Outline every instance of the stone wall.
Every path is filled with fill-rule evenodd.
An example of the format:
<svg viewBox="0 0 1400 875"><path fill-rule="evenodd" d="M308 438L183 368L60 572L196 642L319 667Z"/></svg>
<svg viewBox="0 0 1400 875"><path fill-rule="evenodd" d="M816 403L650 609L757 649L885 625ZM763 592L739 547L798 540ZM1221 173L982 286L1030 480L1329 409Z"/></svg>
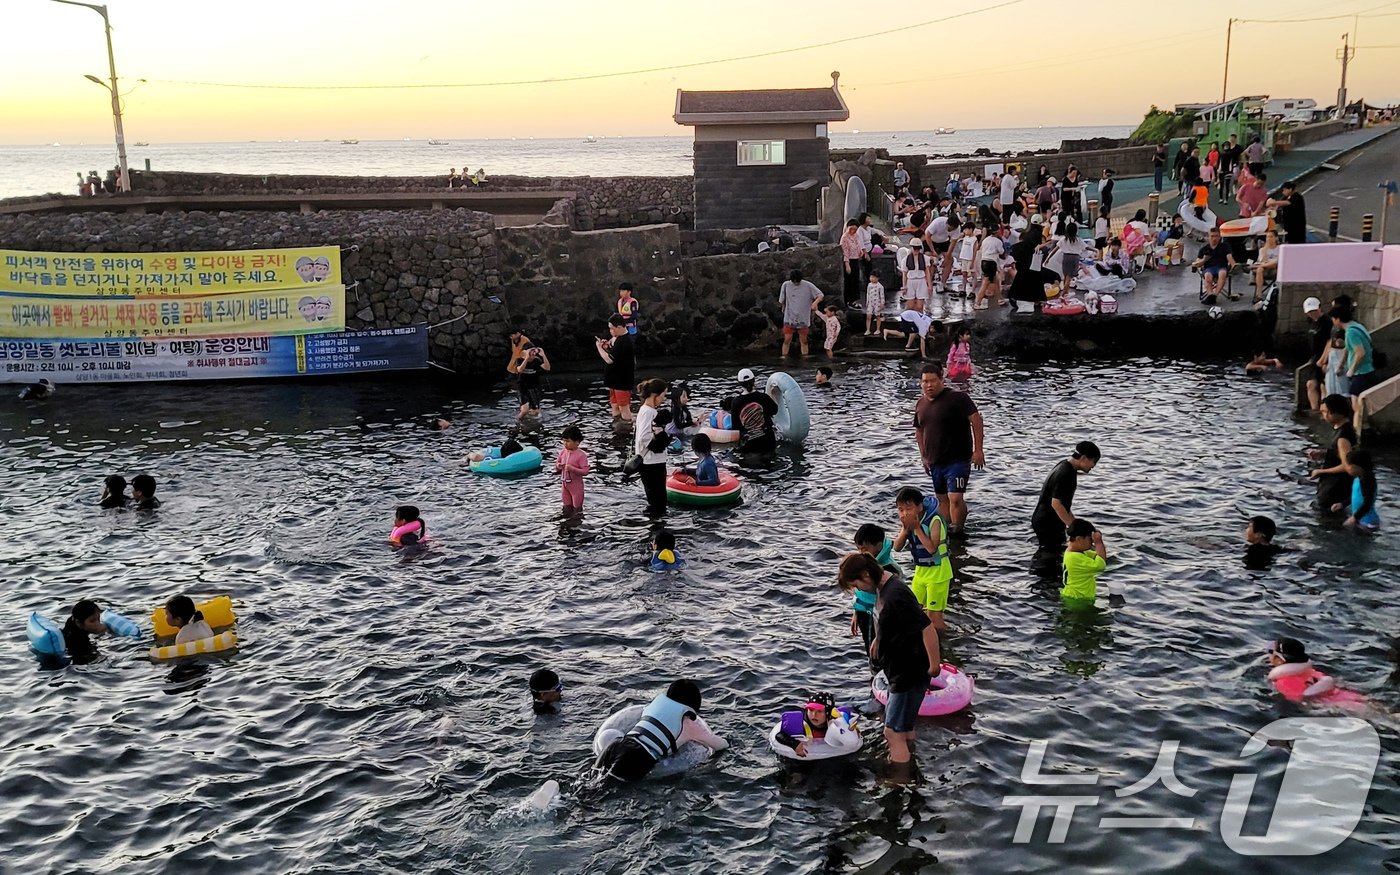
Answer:
<svg viewBox="0 0 1400 875"><path fill-rule="evenodd" d="M550 177L492 176L474 191L571 191L576 193L575 225L582 230L632 226L670 221L689 228L694 224L694 186L690 176L668 177ZM134 192L151 195L304 194L433 192L446 189L446 176L404 177L226 174L131 170Z"/></svg>
<svg viewBox="0 0 1400 875"><path fill-rule="evenodd" d="M941 193L946 187L950 174L958 173L960 177L974 172L981 176L987 164L1017 164L1034 176L1041 164L1047 165L1050 174L1061 180L1070 163L1078 167L1082 177L1095 181L1106 167L1114 169L1118 178L1152 174L1151 158L1156 146L1148 145L1073 152L1046 153L1026 152L1011 156L991 155L966 158L929 160L928 156L891 154L885 149L876 150L880 160L875 169L873 183L893 194L893 171L896 162L903 162L911 177L911 189L917 191L925 185L932 185ZM860 157L861 150L832 150L831 159Z"/></svg>
<svg viewBox="0 0 1400 875"><path fill-rule="evenodd" d="M1304 148L1318 141L1350 130L1351 126L1341 120L1334 120L1291 128L1282 129L1276 132L1274 142L1274 152L1280 154L1296 149Z"/></svg>
<svg viewBox="0 0 1400 875"><path fill-rule="evenodd" d="M347 326L351 329L400 326L423 322L443 325L430 333L430 360L464 374L493 370L508 353L504 311L487 300L500 286L491 216L461 209L438 211L334 211L311 214L255 212L198 212L140 215L101 213L0 216L0 245L17 249L70 252L138 252L214 250L339 245L342 249L342 275L347 287Z"/></svg>
<svg viewBox="0 0 1400 875"><path fill-rule="evenodd" d="M695 227L700 229L744 227L788 223L791 210L791 187L809 178L828 180L828 138L786 139L786 165L738 166L737 161L737 141L695 142L694 147L694 165Z"/></svg>

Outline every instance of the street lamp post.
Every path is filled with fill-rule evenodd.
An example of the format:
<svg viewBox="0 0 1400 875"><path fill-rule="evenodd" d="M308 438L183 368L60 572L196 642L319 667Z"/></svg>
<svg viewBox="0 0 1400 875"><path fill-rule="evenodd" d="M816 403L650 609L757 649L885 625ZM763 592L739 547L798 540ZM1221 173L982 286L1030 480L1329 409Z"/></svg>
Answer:
<svg viewBox="0 0 1400 875"><path fill-rule="evenodd" d="M121 115L120 98L112 44L110 21L107 6L67 0L52 0L52 2L89 8L98 13L103 18L109 66L110 86L90 74L87 78L109 89L111 100L118 159L120 187L125 192L131 191L128 162Z"/></svg>

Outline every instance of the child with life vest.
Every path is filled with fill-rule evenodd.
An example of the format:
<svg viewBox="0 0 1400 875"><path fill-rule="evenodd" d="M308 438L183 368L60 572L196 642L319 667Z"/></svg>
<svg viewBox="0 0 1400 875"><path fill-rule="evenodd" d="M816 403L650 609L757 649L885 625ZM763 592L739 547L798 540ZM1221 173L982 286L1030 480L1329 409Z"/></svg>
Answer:
<svg viewBox="0 0 1400 875"><path fill-rule="evenodd" d="M675 533L663 528L656 533L652 545L652 557L649 564L652 571L662 571L679 569L685 564L677 549Z"/></svg>
<svg viewBox="0 0 1400 875"><path fill-rule="evenodd" d="M779 729L775 736L777 742L792 749L800 759L808 755L810 743L820 742L839 750L854 750L860 745L860 738L855 726L855 719L837 707L833 696L829 693L815 693L801 710L783 711Z"/></svg>
<svg viewBox="0 0 1400 875"><path fill-rule="evenodd" d="M425 522L421 519L419 509L415 506L405 505L397 507L395 513L394 526L389 537L389 542L395 546L409 546L426 541L428 536Z"/></svg>
<svg viewBox="0 0 1400 875"><path fill-rule="evenodd" d="M1367 699L1363 694L1338 686L1333 678L1314 669L1302 642L1291 638L1283 638L1271 643L1268 657L1270 666L1269 679L1274 688L1290 702L1322 704L1354 709L1366 706Z"/></svg>
<svg viewBox="0 0 1400 875"><path fill-rule="evenodd" d="M863 652L871 666L872 675L876 670L874 660L870 658L870 649L875 633L875 619L876 593L854 588L850 626L850 636L860 635L863 643ZM893 559L894 542L887 537L886 531L879 525L867 523L860 526L855 533L855 546L859 552L873 556L880 565L895 575L902 577L902 571Z"/></svg>
<svg viewBox="0 0 1400 875"><path fill-rule="evenodd" d="M947 605L952 577L952 566L948 556L946 526L940 514L936 495L925 497L919 489L912 487L902 487L896 495L896 505L901 529L893 544L893 551L909 549L914 560L915 566L911 589L937 631L941 634L945 629L943 614Z"/></svg>
<svg viewBox="0 0 1400 875"><path fill-rule="evenodd" d="M696 742L716 752L728 748L728 742L712 732L700 716L701 696L697 683L689 680L678 680L671 683L665 693L656 697L643 711L641 719L626 733L618 731L601 740L603 749L596 766L608 777L623 781L635 781L645 777L659 761L673 755L689 742Z"/></svg>
<svg viewBox="0 0 1400 875"><path fill-rule="evenodd" d="M1069 544L1063 558L1063 572L1061 597L1067 606L1080 608L1093 606L1096 596L1097 575L1106 569L1106 550L1101 533L1088 521L1082 518L1075 518L1066 529Z"/></svg>
<svg viewBox="0 0 1400 875"><path fill-rule="evenodd" d="M568 426L561 433L563 448L556 458L555 468L561 479L561 500L563 509L581 511L584 503L584 477L590 470L588 455L579 448L583 437L581 430L576 426Z"/></svg>

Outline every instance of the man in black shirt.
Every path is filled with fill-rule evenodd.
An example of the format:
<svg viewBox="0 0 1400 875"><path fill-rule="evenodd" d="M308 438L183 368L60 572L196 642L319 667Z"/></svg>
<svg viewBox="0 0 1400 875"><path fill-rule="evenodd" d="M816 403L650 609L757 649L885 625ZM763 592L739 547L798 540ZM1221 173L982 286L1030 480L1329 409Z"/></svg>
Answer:
<svg viewBox="0 0 1400 875"><path fill-rule="evenodd" d="M1317 363L1329 349L1332 329L1331 319L1325 316L1319 299L1315 297L1308 297L1303 304L1304 313L1310 321L1308 330L1310 355L1305 372L1309 405L1310 409L1315 412L1319 410L1325 378L1322 367Z"/></svg>
<svg viewBox="0 0 1400 875"><path fill-rule="evenodd" d="M608 321L609 339L597 338L595 346L605 365L604 383L609 392L609 402L616 428L619 423L630 423L633 418L630 406L632 394L635 387L635 352L632 336L628 331L625 319L620 314L613 314Z"/></svg>
<svg viewBox="0 0 1400 875"><path fill-rule="evenodd" d="M1221 201L1228 200L1233 194L1234 173L1240 162L1243 154L1243 147L1238 143L1236 134L1231 134L1228 143L1221 147L1219 151L1218 195Z"/></svg>
<svg viewBox="0 0 1400 875"><path fill-rule="evenodd" d="M1282 185L1280 191L1282 198L1267 200L1267 206L1277 208L1276 218L1284 230L1284 243L1291 244L1307 243L1307 225L1304 196L1297 190L1297 182L1289 180Z"/></svg>
<svg viewBox="0 0 1400 875"><path fill-rule="evenodd" d="M1322 399L1322 417L1334 430L1331 443L1325 451L1312 450L1309 454L1315 458L1321 454L1321 465L1308 473L1316 483L1318 508L1327 514L1336 503L1350 507L1352 487L1347 458L1359 442L1353 423L1353 408L1350 400L1345 395L1333 394Z"/></svg>
<svg viewBox="0 0 1400 875"><path fill-rule="evenodd" d="M740 432L738 451L746 455L767 455L775 452L777 441L773 418L778 411L777 403L766 393L755 389L756 377L751 369L743 368L736 377L745 393L728 400L727 408L731 414L735 428Z"/></svg>
<svg viewBox="0 0 1400 875"><path fill-rule="evenodd" d="M1058 462L1043 484L1039 500L1031 518L1031 524L1041 548L1049 550L1059 549L1065 544L1065 529L1076 519L1071 509L1077 485L1077 475L1093 469L1101 457L1100 449L1091 441L1082 441L1076 445L1069 459Z"/></svg>
<svg viewBox="0 0 1400 875"><path fill-rule="evenodd" d="M1209 305L1216 304L1218 294L1226 291L1229 272L1235 267L1235 261L1231 247L1223 242L1219 228L1212 228L1209 232L1207 244L1201 247L1196 260L1192 262L1192 269L1202 272L1202 284L1199 296L1201 303Z"/></svg>

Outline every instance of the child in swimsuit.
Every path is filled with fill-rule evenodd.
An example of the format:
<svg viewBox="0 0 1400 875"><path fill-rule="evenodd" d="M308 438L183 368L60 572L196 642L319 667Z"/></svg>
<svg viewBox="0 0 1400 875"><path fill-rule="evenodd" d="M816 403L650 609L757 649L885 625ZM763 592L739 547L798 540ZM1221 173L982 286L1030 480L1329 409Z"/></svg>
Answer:
<svg viewBox="0 0 1400 875"><path fill-rule="evenodd" d="M652 547L653 556L649 563L651 570L656 571L674 570L683 567L684 561L676 549L676 539L674 533L662 528L656 535Z"/></svg>
<svg viewBox="0 0 1400 875"><path fill-rule="evenodd" d="M1087 520L1078 517L1067 527L1068 547L1064 555L1063 580L1060 594L1063 601L1070 607L1092 607L1096 596L1097 575L1106 569L1106 552L1101 533Z"/></svg>
<svg viewBox="0 0 1400 875"><path fill-rule="evenodd" d="M972 377L973 369L970 354L970 339L972 331L969 324L965 322L957 332L955 340L950 346L945 366L945 374L947 379L953 381L966 381Z"/></svg>
<svg viewBox="0 0 1400 875"><path fill-rule="evenodd" d="M557 456L555 467L561 478L561 501L564 509L581 511L584 503L584 477L589 471L589 460L587 454L579 448L583 437L581 430L576 426L568 426L562 432L563 448Z"/></svg>
<svg viewBox="0 0 1400 875"><path fill-rule="evenodd" d="M1348 453L1346 463L1347 473L1353 477L1350 510L1350 514L1343 524L1366 533L1374 533L1380 528L1380 518L1375 508L1377 493L1377 487L1372 456L1368 450L1357 448ZM1333 507L1333 512L1339 512L1345 508L1341 503Z"/></svg>
<svg viewBox="0 0 1400 875"><path fill-rule="evenodd" d="M561 701L563 685L557 673L549 669L540 669L531 674L529 681L529 689L531 694L532 708L535 714L546 714L555 712L555 705Z"/></svg>
<svg viewBox="0 0 1400 875"><path fill-rule="evenodd" d="M837 748L853 747L859 739L854 727L854 720L837 707L833 696L829 693L815 693L800 711L786 711L782 714L780 727L774 738L777 742L793 749L799 758L806 757L811 743L820 741Z"/></svg>
<svg viewBox="0 0 1400 875"><path fill-rule="evenodd" d="M501 445L498 458L506 458L523 450L522 446L513 436L507 438ZM489 458L488 454L480 451L473 451L466 456L469 462L481 462Z"/></svg>
<svg viewBox="0 0 1400 875"><path fill-rule="evenodd" d="M179 644L213 637L214 633L201 612L197 610L192 599L185 595L176 595L169 599L165 607L166 622L177 629L175 643Z"/></svg>
<svg viewBox="0 0 1400 875"><path fill-rule="evenodd" d="M1269 653L1269 680L1277 691L1291 702L1298 703L1306 702L1330 705L1353 709L1363 707L1368 701L1363 694L1337 686L1333 678L1318 671L1314 668L1301 642L1291 638L1284 638L1272 643Z"/></svg>
<svg viewBox="0 0 1400 875"><path fill-rule="evenodd" d="M825 336L823 348L829 360L834 358L834 349L841 330L840 308L835 303L825 307L822 312L822 317L825 327Z"/></svg>
<svg viewBox="0 0 1400 875"><path fill-rule="evenodd" d="M716 460L711 454L712 442L708 435L698 434L692 438L692 448L698 457L695 465L681 469L680 474L680 480L698 486L717 486L721 483Z"/></svg>
<svg viewBox="0 0 1400 875"><path fill-rule="evenodd" d="M394 527L389 537L390 543L396 546L409 546L423 542L427 539L426 523L420 518L418 507L406 505L397 507L395 513Z"/></svg>
<svg viewBox="0 0 1400 875"><path fill-rule="evenodd" d="M103 509L123 508L127 506L130 499L126 494L127 482L123 475L113 474L105 478L103 492L98 506Z"/></svg>
<svg viewBox="0 0 1400 875"><path fill-rule="evenodd" d="M951 562L948 556L946 526L938 512L938 502L936 496L925 497L916 487L904 487L895 495L901 530L893 545L893 550L898 551L908 547L914 559L915 567L911 589L925 610L932 624L940 634L946 629L942 615L946 608L953 574Z"/></svg>

